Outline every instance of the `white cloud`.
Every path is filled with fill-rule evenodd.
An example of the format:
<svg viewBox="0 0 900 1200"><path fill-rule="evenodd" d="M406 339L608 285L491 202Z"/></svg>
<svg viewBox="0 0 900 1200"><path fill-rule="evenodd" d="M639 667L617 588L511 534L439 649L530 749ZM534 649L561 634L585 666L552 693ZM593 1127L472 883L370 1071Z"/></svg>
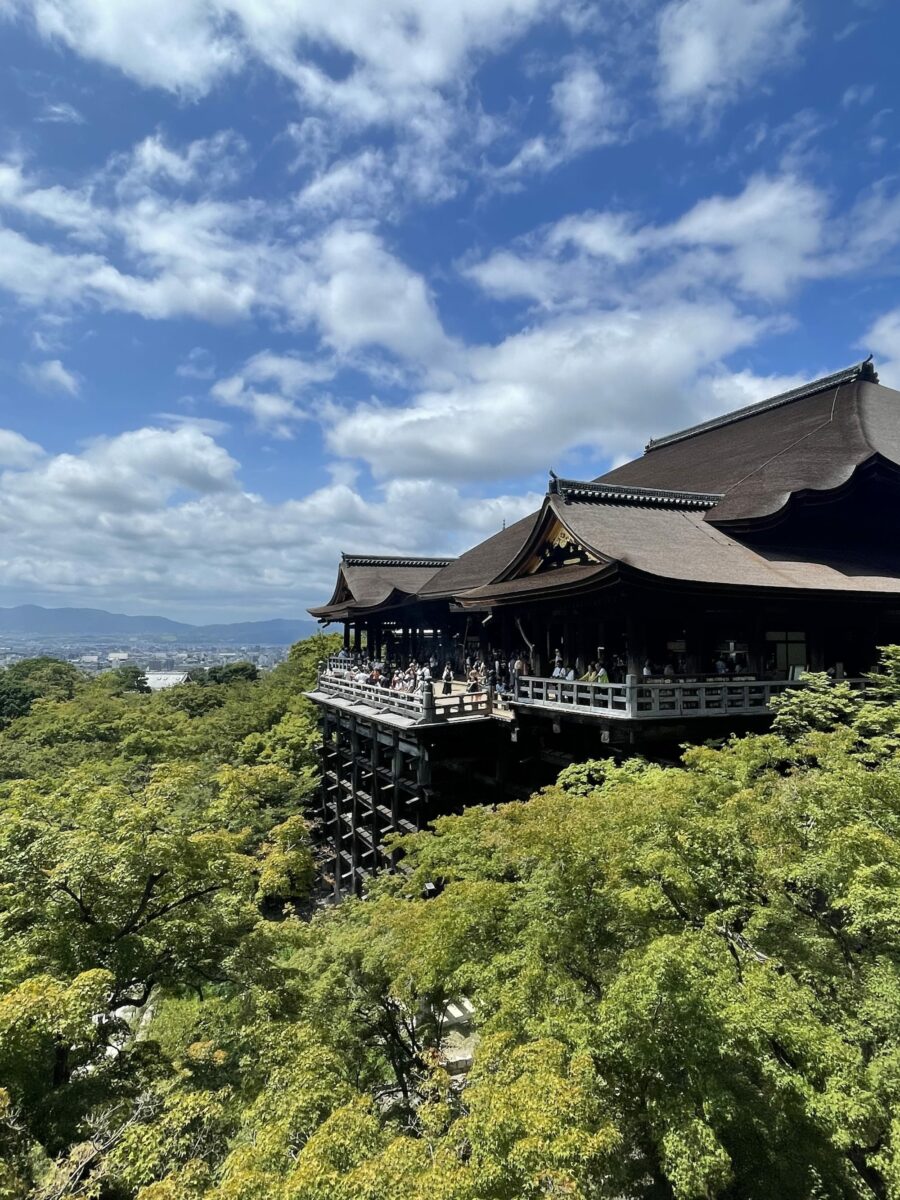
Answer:
<svg viewBox="0 0 900 1200"><path fill-rule="evenodd" d="M514 477L552 466L576 448L587 448L601 458L643 445L648 430L681 425L693 410L692 388L697 375L718 368L721 360L736 349L754 342L765 326L723 302L716 305L677 303L642 311L625 308L560 317L506 339L498 345L472 348L465 357L465 369L450 385L423 392L402 408L363 403L336 415L325 436L333 453L365 460L378 476L476 479Z"/></svg>
<svg viewBox="0 0 900 1200"><path fill-rule="evenodd" d="M138 196L152 191L154 187L170 185L182 190L193 184L200 184L207 194L228 186L239 179L244 168L248 148L243 138L230 130L223 130L207 138L196 139L183 147L169 145L162 134L158 132L141 140L128 153L115 156L111 161L107 173L114 178L116 192L123 197Z"/></svg>
<svg viewBox="0 0 900 1200"><path fill-rule="evenodd" d="M516 248L496 251L486 260L466 266L465 274L490 294L507 298L518 296L549 307L642 297L654 300L725 289L743 296L778 301L807 280L860 270L900 244L900 201L884 189L862 199L852 220L831 216L826 194L803 178L787 175L753 177L739 194L710 196L667 225L642 225L634 213L590 212L566 216L551 227L521 240Z"/></svg>
<svg viewBox="0 0 900 1200"><path fill-rule="evenodd" d="M900 391L900 307L890 310L877 319L864 336L861 343L867 352L872 352L876 358L881 382Z"/></svg>
<svg viewBox="0 0 900 1200"><path fill-rule="evenodd" d="M383 151L367 149L350 158L335 162L320 172L302 189L297 198L298 206L302 209L329 216L339 213L343 216L367 216L384 211L392 202L400 180L389 171Z"/></svg>
<svg viewBox="0 0 900 1200"><path fill-rule="evenodd" d="M220 6L195 0L32 0L18 0L17 8L31 15L38 31L46 40L64 43L82 55L115 67L144 84L195 95L204 94L219 77L239 67L244 54L240 42L226 30L226 14Z"/></svg>
<svg viewBox="0 0 900 1200"><path fill-rule="evenodd" d="M368 0L346 0L338 6L326 0L309 0L302 4L245 0L17 0L16 8L31 15L39 32L48 40L61 41L79 53L113 66L144 84L193 95L202 94L252 56L292 81L310 101L363 120L383 120L421 105L421 92L455 83L466 70L472 53L502 46L540 16L557 5L551 0L459 0L453 5L438 5L429 0L387 0L375 6ZM339 78L328 75L309 55L310 48L323 46L349 56L355 69Z"/></svg>
<svg viewBox="0 0 900 1200"><path fill-rule="evenodd" d="M337 5L327 0L88 0L11 0L6 10L30 19L41 36L120 70L146 87L159 87L192 98L207 94L238 70L262 64L293 86L306 116L290 128L302 144L299 158L316 173L301 201L309 212L358 216L392 210L413 198L434 204L462 186L474 150L497 133L498 124L482 112L470 79L486 55L502 50L538 21L566 16L571 0L460 0L445 6L430 0L345 0ZM599 82L584 72L560 92L560 101L574 118L573 137L584 136L578 112ZM374 125L387 129L394 139L387 162L368 161L354 140L360 130ZM347 207L335 208L343 195ZM341 149L351 141L350 155Z"/></svg>
<svg viewBox="0 0 900 1200"><path fill-rule="evenodd" d="M658 26L659 98L665 117L680 117L698 108L710 114L713 109L733 100L756 84L766 73L783 67L792 61L804 37L805 29L799 0L672 0L662 11Z"/></svg>
<svg viewBox="0 0 900 1200"><path fill-rule="evenodd" d="M0 429L0 467L8 467L21 468L31 466L44 455L44 450L37 444L30 441L17 432L5 429Z"/></svg>
<svg viewBox="0 0 900 1200"><path fill-rule="evenodd" d="M614 140L623 115L622 105L617 99L611 87L589 61L579 60L572 64L563 76L554 86L551 93L551 105L558 119L565 151L567 156L588 148Z"/></svg>
<svg viewBox="0 0 900 1200"><path fill-rule="evenodd" d="M215 401L225 406L240 409L250 414L258 428L281 438L292 438L296 424L309 419L310 414L302 401L310 386L332 379L336 365L325 360L315 361L264 351L251 357L238 373L217 382L209 393Z"/></svg>
<svg viewBox="0 0 900 1200"><path fill-rule="evenodd" d="M227 422L213 418L203 417L181 413L160 412L153 414L154 418L175 429L190 428L214 438L220 437L229 431L230 426Z"/></svg>
<svg viewBox="0 0 900 1200"><path fill-rule="evenodd" d="M382 347L405 359L438 364L451 350L424 279L393 256L371 230L341 223L329 229L318 244L312 281L303 280L303 293L294 295L294 303L315 319L326 342L339 351L346 352L373 346Z"/></svg>
<svg viewBox="0 0 900 1200"><path fill-rule="evenodd" d="M562 75L550 89L549 104L553 125L547 132L529 138L520 147L512 159L501 167L488 171L488 177L497 185L511 184L517 187L519 178L530 173L545 173L553 170L587 150L623 140L623 125L626 113L625 105L599 71L595 63L582 54L569 60Z"/></svg>
<svg viewBox="0 0 900 1200"><path fill-rule="evenodd" d="M69 189L58 186L43 187L24 172L21 162L0 162L0 210L6 209L59 228L81 241L93 241L97 236L97 214L87 189Z"/></svg>
<svg viewBox="0 0 900 1200"><path fill-rule="evenodd" d="M25 364L22 369L23 377L37 390L49 392L60 392L70 396L77 396L80 390L81 381L79 376L65 367L59 358L35 364Z"/></svg>
<svg viewBox="0 0 900 1200"><path fill-rule="evenodd" d="M329 346L343 354L373 347L416 362L438 361L451 352L426 281L397 258L368 224L339 221L297 237L295 208L248 199L228 200L207 191L227 174L236 141L226 133L174 151L156 137L144 140L133 153L116 157L98 178L76 190L44 185L27 174L19 162L0 163L0 206L19 218L23 229L0 225L0 287L46 314L88 305L138 314L152 320L192 317L212 322L228 322L266 313L295 328L316 327ZM95 244L89 249L71 249L55 235L55 229ZM168 184L194 184L196 196L170 195Z"/></svg>
<svg viewBox="0 0 900 1200"><path fill-rule="evenodd" d="M644 240L637 228L636 218L629 214L612 212L600 212L563 217L550 231L548 243L551 248L557 249L569 246L574 246L589 254L592 258L608 260L617 264L624 264L634 261L642 251Z"/></svg>
<svg viewBox="0 0 900 1200"><path fill-rule="evenodd" d="M660 234L663 241L687 247L711 247L719 256L717 264L726 281L732 281L745 292L766 297L781 298L800 280L818 274L817 256L823 248L827 202L824 195L814 186L791 176L777 177L756 176L741 193L733 197L712 197L699 203L681 219Z"/></svg>
<svg viewBox="0 0 900 1200"><path fill-rule="evenodd" d="M237 464L213 439L194 428L185 427L174 430L144 428L115 437L94 440L82 454L61 454L44 460L30 470L5 475L1 483L4 502L23 509L33 504L32 530L42 513L68 502L102 519L155 508L183 490L209 496L234 490Z"/></svg>
<svg viewBox="0 0 900 1200"><path fill-rule="evenodd" d="M41 113L36 119L39 123L55 123L80 125L85 123L85 118L74 106L66 102L48 103L44 107Z"/></svg>
<svg viewBox="0 0 900 1200"><path fill-rule="evenodd" d="M261 604L272 614L302 616L304 606L322 602L330 592L340 549L418 554L458 552L537 506L537 496L500 496L473 503L451 485L397 480L370 496L361 495L346 476L300 499L273 504L241 489L237 479L238 465L210 436L193 427L173 430L142 429L94 444L82 452L40 459L41 450L16 434L0 435L0 457L18 468L0 474L0 561L5 599L25 595L55 603L97 603L133 611L160 610L206 619L260 615Z"/></svg>
<svg viewBox="0 0 900 1200"><path fill-rule="evenodd" d="M183 378L206 380L213 378L215 374L215 360L210 351L203 347L198 346L192 348L176 368L176 375Z"/></svg>
<svg viewBox="0 0 900 1200"><path fill-rule="evenodd" d="M868 104L874 96L875 90L875 84L854 84L847 87L842 96L841 101L843 108L850 108L856 105L862 107Z"/></svg>

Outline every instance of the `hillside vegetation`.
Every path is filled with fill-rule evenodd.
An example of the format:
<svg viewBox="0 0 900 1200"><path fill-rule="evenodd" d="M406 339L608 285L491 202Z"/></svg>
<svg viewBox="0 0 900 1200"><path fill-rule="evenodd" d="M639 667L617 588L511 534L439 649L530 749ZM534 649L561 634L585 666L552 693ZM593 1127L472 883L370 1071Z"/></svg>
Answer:
<svg viewBox="0 0 900 1200"><path fill-rule="evenodd" d="M0 682L0 696L31 693L0 735L0 1198L167 1200L510 1200L554 1196L596 1200L900 1197L900 648L885 652L884 673L864 700L821 676L783 700L772 733L688 750L681 768L597 761L570 768L530 801L438 820L434 832L403 839L403 871L376 881L367 897L308 918L314 856L304 812L315 789L314 715L300 694L324 646L301 642L286 665L262 680L194 683L148 697L119 675L84 684L46 663ZM468 1077L452 1080L441 1057L446 1005L465 996L474 1007L478 1044Z"/></svg>

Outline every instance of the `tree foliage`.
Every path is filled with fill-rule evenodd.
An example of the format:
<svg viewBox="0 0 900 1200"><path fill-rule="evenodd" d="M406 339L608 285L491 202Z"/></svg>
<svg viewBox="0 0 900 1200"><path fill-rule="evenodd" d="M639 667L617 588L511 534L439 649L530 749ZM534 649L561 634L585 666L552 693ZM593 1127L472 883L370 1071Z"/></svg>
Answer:
<svg viewBox="0 0 900 1200"><path fill-rule="evenodd" d="M209 687L191 683L151 697L82 688L73 698L39 702L0 737L4 767L0 971L0 1195L109 1200L508 1200L561 1196L593 1200L814 1200L900 1196L900 651L889 649L866 697L820 677L782 699L772 732L687 750L679 767L609 760L576 765L526 803L471 808L401 842L402 871L374 882L367 897L308 917L302 906L312 867L302 806L314 782L312 718L298 694L322 649L301 643L281 674ZM472 1067L462 1076L449 1073L452 1001L473 1005Z"/></svg>

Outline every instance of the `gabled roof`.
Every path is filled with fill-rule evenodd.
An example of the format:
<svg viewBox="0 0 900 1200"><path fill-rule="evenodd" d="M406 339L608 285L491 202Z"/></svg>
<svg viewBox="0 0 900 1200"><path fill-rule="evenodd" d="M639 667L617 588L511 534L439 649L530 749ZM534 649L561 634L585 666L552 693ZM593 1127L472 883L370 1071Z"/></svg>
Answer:
<svg viewBox="0 0 900 1200"><path fill-rule="evenodd" d="M498 576L515 557L528 538L539 514L532 513L473 547L432 577L419 593L422 599L452 598L470 589L488 583Z"/></svg>
<svg viewBox="0 0 900 1200"><path fill-rule="evenodd" d="M607 487L575 481L557 481L568 485L549 492L531 535L507 570L490 582L459 597L464 607L504 604L572 594L599 587L616 578L655 579L703 585L831 592L900 594L900 567L892 546L838 546L824 558L811 549L809 555L751 544L709 522L710 501L685 503L681 495L640 489L632 498L624 488L610 492ZM560 527L596 561L537 571L533 569L540 543Z"/></svg>
<svg viewBox="0 0 900 1200"><path fill-rule="evenodd" d="M409 558L373 555L366 556L342 554L334 591L327 605L308 609L311 615L321 620L344 620L359 613L388 606L393 607L415 596L430 578L453 561L447 558Z"/></svg>
<svg viewBox="0 0 900 1200"><path fill-rule="evenodd" d="M877 377L868 360L802 387L650 443L644 456L602 475L597 482L620 486L721 493L723 498L707 513L706 522L718 524L747 522L779 512L793 493L808 490L830 490L846 482L860 464L876 456L900 464L900 393L876 383Z"/></svg>
<svg viewBox="0 0 900 1200"><path fill-rule="evenodd" d="M309 611L322 619L344 619L365 611L418 601L455 600L468 608L597 587L623 575L727 586L900 594L900 552L896 537L863 540L844 535L824 551L804 544L778 549L760 533L777 525L783 535L790 517L812 499L835 517L834 505L875 477L886 481L890 506L900 481L900 393L879 384L870 359L799 387L650 442L644 455L590 482L552 477L543 507L452 560L344 556L331 604Z"/></svg>

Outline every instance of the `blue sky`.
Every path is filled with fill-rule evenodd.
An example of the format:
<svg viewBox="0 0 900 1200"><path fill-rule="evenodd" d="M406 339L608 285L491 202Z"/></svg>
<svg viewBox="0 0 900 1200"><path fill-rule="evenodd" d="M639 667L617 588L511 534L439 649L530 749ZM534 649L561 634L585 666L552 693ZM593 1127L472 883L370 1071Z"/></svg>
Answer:
<svg viewBox="0 0 900 1200"><path fill-rule="evenodd" d="M329 595L339 551L455 554L533 508L543 493L548 470L590 478L670 430L765 396L874 352L883 382L900 387L900 107L896 71L900 8L870 0L331 0L0 0L0 603L88 604L206 621L298 614Z"/></svg>

